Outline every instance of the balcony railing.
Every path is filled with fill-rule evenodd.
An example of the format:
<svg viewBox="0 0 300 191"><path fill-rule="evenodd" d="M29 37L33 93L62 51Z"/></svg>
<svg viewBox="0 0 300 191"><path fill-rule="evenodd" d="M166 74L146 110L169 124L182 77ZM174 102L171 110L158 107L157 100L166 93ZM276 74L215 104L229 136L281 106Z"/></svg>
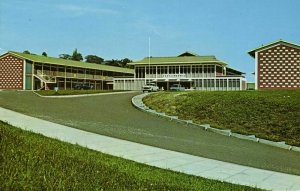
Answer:
<svg viewBox="0 0 300 191"><path fill-rule="evenodd" d="M37 70L37 74L34 74L34 76L35 76L43 82L46 83L56 83L56 78L48 75L44 73L40 70Z"/></svg>

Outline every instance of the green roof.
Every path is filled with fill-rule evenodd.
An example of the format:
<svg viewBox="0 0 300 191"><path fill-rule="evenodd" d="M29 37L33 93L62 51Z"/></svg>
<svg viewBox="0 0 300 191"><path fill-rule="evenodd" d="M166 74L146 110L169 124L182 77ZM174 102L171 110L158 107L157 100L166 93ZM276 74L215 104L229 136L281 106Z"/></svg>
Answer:
<svg viewBox="0 0 300 191"><path fill-rule="evenodd" d="M226 63L219 60L217 60L215 56L200 56L196 54L189 52L184 52L178 56L168 57L146 57L143 59L142 60L130 63L128 64L133 65L156 65L160 64L162 65L181 64L202 64L215 63L223 65L227 65Z"/></svg>
<svg viewBox="0 0 300 191"><path fill-rule="evenodd" d="M294 47L299 49L300 47L300 45L289 42L283 40L279 40L265 45L263 45L260 47L254 49L248 52L249 55L253 57L255 57L255 52L259 51L263 49L265 49L274 45L279 44L283 44L289 46Z"/></svg>
<svg viewBox="0 0 300 191"><path fill-rule="evenodd" d="M24 59L34 62L40 63L53 64L57 65L75 67L82 68L99 70L115 72L126 73L130 74L134 74L134 70L132 69L117 67L104 65L102 64L89 63L77 61L63 59L59 58L49 57L38 55L21 53L13 51L10 51L6 54L10 54L18 57Z"/></svg>
<svg viewBox="0 0 300 191"><path fill-rule="evenodd" d="M226 71L228 72L235 73L239 75L246 74L246 73L240 71L229 67L226 67Z"/></svg>

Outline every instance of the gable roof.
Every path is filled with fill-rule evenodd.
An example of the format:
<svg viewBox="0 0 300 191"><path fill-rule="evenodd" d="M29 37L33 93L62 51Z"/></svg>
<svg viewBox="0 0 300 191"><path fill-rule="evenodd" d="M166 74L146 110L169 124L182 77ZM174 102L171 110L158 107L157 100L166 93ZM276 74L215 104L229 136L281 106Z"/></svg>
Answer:
<svg viewBox="0 0 300 191"><path fill-rule="evenodd" d="M59 58L49 57L38 55L21 53L13 51L9 51L9 52L1 56L0 57L2 57L7 54L10 54L22 59L25 59L33 62L50 64L57 65L75 67L82 68L99 70L124 73L130 74L134 74L134 70L132 69L117 67L104 65L102 64L89 63L77 61L63 59Z"/></svg>
<svg viewBox="0 0 300 191"><path fill-rule="evenodd" d="M178 56L168 57L146 57L143 59L142 60L130 63L128 64L131 65L157 65L161 64L162 65L181 64L200 64L217 63L224 66L228 65L224 62L217 59L216 58L215 56L200 56L196 54L189 52L184 52Z"/></svg>
<svg viewBox="0 0 300 191"><path fill-rule="evenodd" d="M265 45L263 45L260 47L254 49L248 52L249 55L253 57L255 57L255 52L265 49L266 49L273 46L278 44L282 44L296 48L298 48L299 50L300 46L300 45L289 42L283 40L279 40Z"/></svg>
<svg viewBox="0 0 300 191"><path fill-rule="evenodd" d="M201 56L197 54L192 52L187 51L179 55L178 56L178 57L187 56Z"/></svg>

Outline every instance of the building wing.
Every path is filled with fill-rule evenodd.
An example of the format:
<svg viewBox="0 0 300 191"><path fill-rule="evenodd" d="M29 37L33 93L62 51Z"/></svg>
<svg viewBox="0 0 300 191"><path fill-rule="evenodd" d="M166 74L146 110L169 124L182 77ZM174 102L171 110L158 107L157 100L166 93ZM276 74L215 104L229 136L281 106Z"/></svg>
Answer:
<svg viewBox="0 0 300 191"><path fill-rule="evenodd" d="M74 67L90 69L101 70L113 72L118 72L123 73L134 74L134 70L132 69L117 67L99 64L89 63L77 61L70 60L52 57L49 57L32 54L27 54L13 51L9 51L8 54L11 54L17 57L28 60L34 62L49 64L53 64L57 65Z"/></svg>

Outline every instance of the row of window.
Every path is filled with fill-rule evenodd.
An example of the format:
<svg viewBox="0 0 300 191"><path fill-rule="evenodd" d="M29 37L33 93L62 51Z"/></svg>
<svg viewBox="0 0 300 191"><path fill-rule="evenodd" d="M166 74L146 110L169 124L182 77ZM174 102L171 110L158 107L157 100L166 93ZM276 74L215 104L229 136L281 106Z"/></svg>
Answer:
<svg viewBox="0 0 300 191"><path fill-rule="evenodd" d="M194 80L194 85L196 88L199 87L205 87L227 88L240 88L240 79L207 79L198 79Z"/></svg>
<svg viewBox="0 0 300 191"><path fill-rule="evenodd" d="M57 78L57 80L55 84L52 84L52 86L57 87L60 89L74 89L74 87L78 84L85 84L89 85L92 89L98 89L100 90L105 88L105 83L102 81L87 80L77 79L73 79L65 78L67 79L61 78ZM34 89L38 89L41 88L41 84L39 80L37 79L35 79L34 82ZM31 88L32 87L28 88L31 89ZM49 87L49 84L48 85Z"/></svg>
<svg viewBox="0 0 300 191"><path fill-rule="evenodd" d="M222 67L213 65L188 65L186 66L138 66L135 68L136 78L154 77L158 77L159 78L163 77L163 74L185 74L187 78L188 77L192 77L190 76L197 77L214 77L215 75L215 68L216 66L218 72L222 72ZM199 74L200 75L195 75L195 74Z"/></svg>
<svg viewBox="0 0 300 191"><path fill-rule="evenodd" d="M71 67L66 67L55 65L42 64L36 63L34 66L34 74L37 74L39 70L40 71L44 74L52 76L65 76L65 72L66 72L68 77L77 77L73 75L75 74L81 76L87 75L89 78L95 78L92 76L126 76L130 77L132 75L122 73L109 71L99 70L87 69ZM32 69L32 65L31 63L27 63L26 66L26 72L27 74L31 74Z"/></svg>
<svg viewBox="0 0 300 191"><path fill-rule="evenodd" d="M197 90L240 90L241 86L241 80L239 79L194 79L193 81L189 82L188 81L189 85L185 88L189 88L193 87ZM121 80L115 80L114 83L114 89L121 90L140 90L145 83L145 80L135 80L123 79ZM169 83L167 82L160 82L160 84L165 83Z"/></svg>

